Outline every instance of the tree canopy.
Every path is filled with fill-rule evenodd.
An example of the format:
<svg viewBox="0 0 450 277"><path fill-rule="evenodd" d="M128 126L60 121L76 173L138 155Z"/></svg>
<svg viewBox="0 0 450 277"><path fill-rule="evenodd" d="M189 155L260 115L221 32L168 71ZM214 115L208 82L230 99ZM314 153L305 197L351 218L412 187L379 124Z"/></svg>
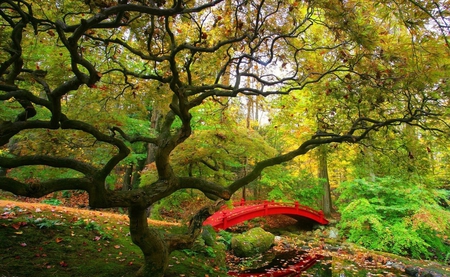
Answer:
<svg viewBox="0 0 450 277"><path fill-rule="evenodd" d="M257 179L265 168L287 162L323 144L361 142L379 132L402 131L405 125L416 127L435 135L447 133L449 91L448 78L449 57L447 1L316 1L234 0L190 1L93 0L77 1L5 0L0 2L0 63L0 166L3 170L0 179L0 189L24 196L38 197L60 190L86 190L89 194L90 207L129 207L133 241L143 250L146 262L140 273L147 276L161 276L167 265L167 253L187 241L165 239L146 225L145 211L147 207L181 189L197 189L212 199L229 199L239 189ZM264 113L264 131L298 146L291 149L277 149L261 144L255 129L243 127L238 115L247 114L233 100L238 99L244 103L258 103L263 96L271 106ZM106 185L113 172L121 166L145 159L154 162L155 177L131 190L117 190ZM237 168L245 155L246 170L230 176L195 175L189 167L196 163L215 171ZM306 127L306 122L315 122L315 127Z"/></svg>

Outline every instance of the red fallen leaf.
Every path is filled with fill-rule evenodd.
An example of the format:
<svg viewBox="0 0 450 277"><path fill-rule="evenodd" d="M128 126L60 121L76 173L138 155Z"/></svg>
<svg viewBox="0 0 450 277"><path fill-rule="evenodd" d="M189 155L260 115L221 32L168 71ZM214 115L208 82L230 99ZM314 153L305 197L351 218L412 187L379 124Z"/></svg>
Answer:
<svg viewBox="0 0 450 277"><path fill-rule="evenodd" d="M20 222L16 222L16 223L11 224L11 228L12 227L17 230L20 229L21 225Z"/></svg>
<svg viewBox="0 0 450 277"><path fill-rule="evenodd" d="M129 266L133 265L133 262L131 260L128 264Z"/></svg>
<svg viewBox="0 0 450 277"><path fill-rule="evenodd" d="M58 237L55 239L56 243L60 243L62 240L63 242L63 238Z"/></svg>
<svg viewBox="0 0 450 277"><path fill-rule="evenodd" d="M28 225L27 224L27 222L18 222L13 224L12 223L12 227L17 230L21 227L24 226Z"/></svg>
<svg viewBox="0 0 450 277"><path fill-rule="evenodd" d="M59 263L61 267L67 267L68 265L66 262L62 261Z"/></svg>

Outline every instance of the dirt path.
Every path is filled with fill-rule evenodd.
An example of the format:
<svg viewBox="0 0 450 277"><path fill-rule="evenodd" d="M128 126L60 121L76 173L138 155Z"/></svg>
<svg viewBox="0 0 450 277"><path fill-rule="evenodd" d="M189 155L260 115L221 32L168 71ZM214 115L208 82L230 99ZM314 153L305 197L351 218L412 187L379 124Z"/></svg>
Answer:
<svg viewBox="0 0 450 277"><path fill-rule="evenodd" d="M110 212L90 210L86 209L74 208L62 206L55 206L47 204L41 203L34 203L22 202L10 200L0 200L0 207L9 207L9 208L17 206L23 209L35 210L37 209L50 211L67 212L81 215L85 217L92 218L101 217L114 218L114 219L128 222L129 219L127 215L119 214ZM153 220L149 219L149 224L156 226L177 226L181 223L173 223L162 221Z"/></svg>

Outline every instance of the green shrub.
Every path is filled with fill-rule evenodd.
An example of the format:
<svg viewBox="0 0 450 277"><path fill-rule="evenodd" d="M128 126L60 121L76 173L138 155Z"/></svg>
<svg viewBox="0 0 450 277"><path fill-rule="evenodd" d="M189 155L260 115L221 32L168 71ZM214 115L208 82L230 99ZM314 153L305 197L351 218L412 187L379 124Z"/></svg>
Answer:
<svg viewBox="0 0 450 277"><path fill-rule="evenodd" d="M219 241L217 242L222 242L228 250L229 249L231 248L231 242L233 235L233 234L224 230L220 230L218 233L219 236L217 240Z"/></svg>
<svg viewBox="0 0 450 277"><path fill-rule="evenodd" d="M86 224L86 221L82 219L80 219L72 225L77 226L78 226L88 231L93 231L99 235L104 240L111 240L112 238L112 236L104 231L101 225L100 225L94 221L88 221Z"/></svg>
<svg viewBox="0 0 450 277"><path fill-rule="evenodd" d="M397 178L386 177L377 179L372 182L365 180L356 180L341 184L338 190L340 194L337 204L341 213L341 221L338 226L347 237L349 241L357 243L367 248L420 258L434 258L444 261L450 251L450 247L444 239L450 235L450 213L437 204L436 191L420 183L409 180L407 181Z"/></svg>
<svg viewBox="0 0 450 277"><path fill-rule="evenodd" d="M45 199L40 202L43 203L51 205L58 206L62 204L62 203L59 199L53 198L51 199Z"/></svg>

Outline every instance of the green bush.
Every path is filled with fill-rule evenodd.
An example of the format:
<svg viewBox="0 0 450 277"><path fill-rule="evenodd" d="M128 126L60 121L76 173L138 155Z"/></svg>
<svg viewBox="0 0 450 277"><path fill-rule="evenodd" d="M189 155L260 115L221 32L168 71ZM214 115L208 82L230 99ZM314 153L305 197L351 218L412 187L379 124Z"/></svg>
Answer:
<svg viewBox="0 0 450 277"><path fill-rule="evenodd" d="M343 234L347 236L349 241L354 242L371 249L389 252L396 254L411 256L415 258L433 258L444 261L450 251L450 247L445 240L450 234L450 212L437 205L437 191L418 182L396 178L387 177L377 179L372 182L365 180L356 180L341 184L338 190L340 194L337 204L341 213L341 221L339 226Z"/></svg>
<svg viewBox="0 0 450 277"><path fill-rule="evenodd" d="M50 204L48 205L58 206L62 204L62 203L59 199L53 198L51 199L45 199L41 201L41 203Z"/></svg>

